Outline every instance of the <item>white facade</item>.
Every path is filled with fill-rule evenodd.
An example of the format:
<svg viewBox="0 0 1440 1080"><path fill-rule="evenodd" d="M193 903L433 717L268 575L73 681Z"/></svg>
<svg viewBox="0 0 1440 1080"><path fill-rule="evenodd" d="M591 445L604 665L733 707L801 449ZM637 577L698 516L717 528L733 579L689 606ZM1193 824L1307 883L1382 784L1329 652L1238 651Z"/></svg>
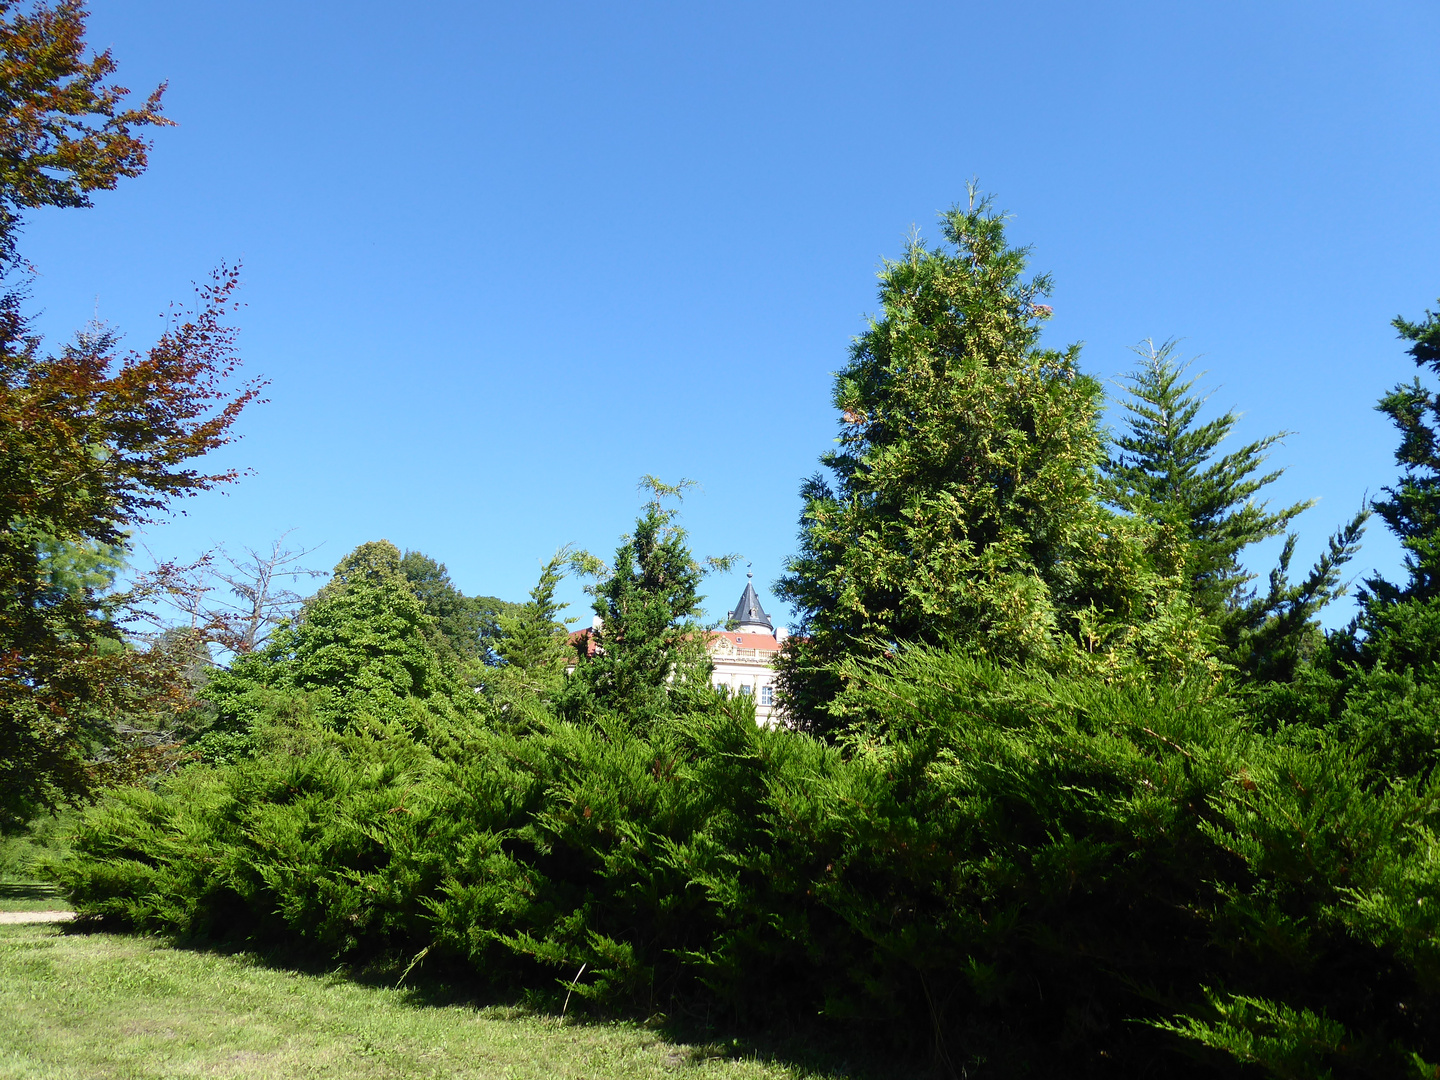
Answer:
<svg viewBox="0 0 1440 1080"><path fill-rule="evenodd" d="M734 629L711 633L708 648L714 667L712 679L715 686L732 694L751 695L755 700L757 722L768 725L780 722L776 707L773 664L785 635L783 630L777 631L764 611L753 588L753 575L747 574L747 585L728 621Z"/></svg>
<svg viewBox="0 0 1440 1080"><path fill-rule="evenodd" d="M776 724L779 719L774 702L773 661L780 648L780 640L772 634L731 631L712 633L708 647L714 668L712 678L714 685L733 694L749 694L755 699L757 723Z"/></svg>

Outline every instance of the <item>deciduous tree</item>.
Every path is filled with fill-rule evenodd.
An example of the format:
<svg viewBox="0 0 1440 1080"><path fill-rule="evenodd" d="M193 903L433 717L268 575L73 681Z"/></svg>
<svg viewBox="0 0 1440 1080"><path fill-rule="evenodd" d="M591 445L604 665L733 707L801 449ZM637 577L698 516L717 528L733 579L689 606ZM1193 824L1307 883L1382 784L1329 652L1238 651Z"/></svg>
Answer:
<svg viewBox="0 0 1440 1080"><path fill-rule="evenodd" d="M100 596L90 587L61 592L52 588L48 545L56 542L104 549L123 545L129 528L158 518L173 501L236 479L237 470L201 471L191 462L230 440L232 426L243 408L259 395L259 384L234 385L238 364L230 318L237 275L224 269L199 290L199 303L146 352L121 354L114 333L85 333L55 354L44 353L12 301L0 316L0 579L8 583L0 605L0 784L6 812L21 816L63 797L80 797L88 789L83 762L93 741L105 739L107 720L132 697L153 697L158 691L133 652L102 650L102 641L119 642L126 595Z"/></svg>
<svg viewBox="0 0 1440 1080"><path fill-rule="evenodd" d="M137 176L146 168L149 146L142 133L145 128L173 123L162 115L163 83L138 106L127 106L128 90L109 81L117 66L109 49L90 55L85 40L87 9L77 0L27 4L0 0L0 107L4 120L0 127L0 258L7 260L14 254L14 228L23 210L44 206L89 207L93 191L113 189L121 178Z"/></svg>
<svg viewBox="0 0 1440 1080"><path fill-rule="evenodd" d="M128 530L163 513L174 500L234 479L235 471L204 472L190 463L228 441L234 420L258 394L258 385L233 386L237 362L229 320L237 278L223 267L200 291L199 303L144 353L122 353L114 332L92 328L58 351L46 351L22 313L23 295L13 287L0 296L0 579L6 586L0 601L0 828L58 800L83 796L90 786L85 762L94 744L109 737L108 719L135 702L151 702L180 683L117 646L127 597L108 595L77 577L75 588L54 588L55 548L99 552L123 546ZM127 90L110 81L116 66L108 51L90 55L84 42L86 9L74 0L26 5L0 0L0 270L14 270L16 228L26 208L88 206L92 195L144 170L147 152L145 129L167 123L160 109L162 86L137 107L127 107Z"/></svg>

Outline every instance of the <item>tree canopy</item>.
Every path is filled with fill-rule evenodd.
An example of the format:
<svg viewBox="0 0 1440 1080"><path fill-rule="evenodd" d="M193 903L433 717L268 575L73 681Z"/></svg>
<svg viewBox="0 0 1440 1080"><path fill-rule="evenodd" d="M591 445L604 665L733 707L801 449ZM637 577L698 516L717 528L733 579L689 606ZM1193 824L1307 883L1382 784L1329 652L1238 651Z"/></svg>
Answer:
<svg viewBox="0 0 1440 1080"><path fill-rule="evenodd" d="M237 272L223 267L199 290L198 303L144 352L121 352L115 331L92 327L58 350L46 350L23 312L24 293L14 284L0 296L0 578L8 584L0 604L0 827L15 824L39 808L86 795L91 785L86 760L112 733L115 714L179 688L172 669L150 664L122 646L120 624L127 598L102 594L112 580L102 565L124 547L129 529L161 516L174 501L236 479L235 470L203 471L193 462L230 440L233 422L260 393L259 383L237 385L232 315ZM16 228L26 208L89 206L90 196L144 170L148 149L144 129L165 123L158 88L139 106L126 107L127 90L108 81L116 67L109 51L86 55L84 7L73 0L22 6L0 1L0 273L16 269Z"/></svg>
<svg viewBox="0 0 1440 1080"><path fill-rule="evenodd" d="M649 496L632 532L619 547L610 566L583 552L575 562L596 580L590 588L599 624L578 642L577 667L560 700L562 714L576 718L606 714L617 715L637 729L644 730L708 694L711 669L703 628L698 620L703 598L698 589L708 570L729 566L730 557L698 561L689 549L686 531L677 524L678 504L690 482L672 486L646 476L640 486Z"/></svg>
<svg viewBox="0 0 1440 1080"><path fill-rule="evenodd" d="M840 686L838 666L845 659L883 657L911 644L960 646L997 659L1065 665L1084 652L1106 651L1176 592L1173 565L1179 548L1161 533L1106 510L1099 498L1102 387L1078 368L1079 346L1050 350L1039 345L1049 278L1025 278L1028 251L1008 243L1004 216L972 189L970 202L941 216L946 246L928 248L913 235L902 259L885 263L880 273L881 313L853 343L849 364L836 375L832 400L841 417L839 448L821 457L825 471L804 484L799 549L776 588L800 618L778 666L788 710L803 725L820 727Z"/></svg>

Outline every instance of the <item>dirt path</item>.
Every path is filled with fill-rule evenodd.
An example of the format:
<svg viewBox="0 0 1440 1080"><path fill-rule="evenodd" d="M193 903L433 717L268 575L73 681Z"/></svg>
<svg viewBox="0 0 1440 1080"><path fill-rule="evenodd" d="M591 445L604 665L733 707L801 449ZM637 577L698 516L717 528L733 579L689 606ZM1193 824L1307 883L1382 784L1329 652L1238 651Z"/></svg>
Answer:
<svg viewBox="0 0 1440 1080"><path fill-rule="evenodd" d="M57 911L0 912L0 924L45 923L68 921L75 917L75 913L71 911Z"/></svg>

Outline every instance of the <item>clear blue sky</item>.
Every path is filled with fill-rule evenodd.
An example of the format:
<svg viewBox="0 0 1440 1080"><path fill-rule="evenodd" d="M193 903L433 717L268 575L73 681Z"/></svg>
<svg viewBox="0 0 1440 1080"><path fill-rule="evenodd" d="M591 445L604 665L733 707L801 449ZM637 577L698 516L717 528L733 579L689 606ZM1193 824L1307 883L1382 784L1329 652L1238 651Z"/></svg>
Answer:
<svg viewBox="0 0 1440 1080"><path fill-rule="evenodd" d="M1295 431L1274 459L1289 469L1274 499L1321 498L1300 523L1307 565L1331 530L1394 476L1394 436L1372 403L1413 368L1387 324L1399 312L1415 318L1440 295L1440 9L1433 2L939 3L315 3L94 0L91 43L113 47L125 83L138 91L169 79L168 112L181 126L158 133L149 172L83 210L38 213L24 236L45 332L62 337L97 314L143 347L161 327L158 315L221 259L244 261L243 351L249 372L270 377L269 401L241 420L242 439L222 456L255 474L145 537L157 555L191 555L216 542L259 545L289 527L327 568L358 542L383 537L442 559L464 591L523 598L543 558L568 541L608 555L634 515L641 473L700 481L686 518L699 553L740 552L753 561L764 602L794 543L798 485L836 434L829 380L875 302L875 271L915 223L925 236L974 175L1014 214L1013 234L1056 279L1049 342L1085 341L1084 365L1103 378L1130 368L1126 347L1145 337L1181 336L1224 405L1244 411L1241 436ZM1396 546L1373 525L1359 567L1395 568ZM739 595L744 569L707 589L716 616Z"/></svg>

